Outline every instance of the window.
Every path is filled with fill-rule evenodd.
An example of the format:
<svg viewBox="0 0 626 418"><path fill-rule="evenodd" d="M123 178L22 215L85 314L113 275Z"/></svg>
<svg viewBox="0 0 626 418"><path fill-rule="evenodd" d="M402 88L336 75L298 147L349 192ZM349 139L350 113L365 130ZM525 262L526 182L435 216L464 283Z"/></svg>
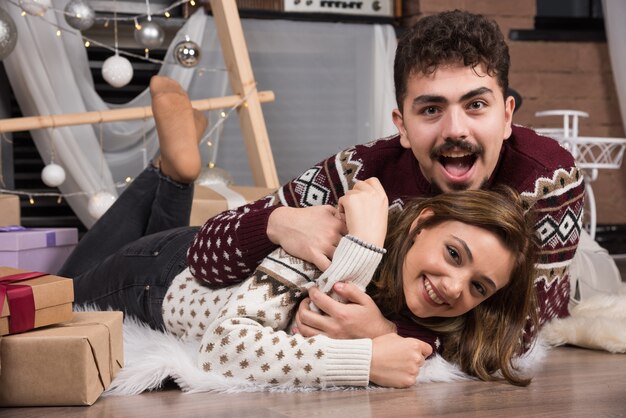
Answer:
<svg viewBox="0 0 626 418"><path fill-rule="evenodd" d="M536 0L536 12L534 29L512 29L509 34L510 40L531 41L559 41L582 42L597 41L602 42L606 41L601 0Z"/></svg>

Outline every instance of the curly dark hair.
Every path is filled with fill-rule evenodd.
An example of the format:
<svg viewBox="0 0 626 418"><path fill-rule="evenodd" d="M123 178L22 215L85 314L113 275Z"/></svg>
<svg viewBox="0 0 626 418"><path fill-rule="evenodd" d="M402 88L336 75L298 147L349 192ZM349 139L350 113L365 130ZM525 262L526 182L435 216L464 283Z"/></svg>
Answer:
<svg viewBox="0 0 626 418"><path fill-rule="evenodd" d="M474 68L480 64L484 65L488 74L496 77L504 96L508 88L508 75L510 64L508 47L496 22L483 16L459 10L453 10L425 17L419 20L414 27L404 32L398 42L394 65L394 77L397 105L402 113L409 75L416 73L432 74L439 66L450 63L463 62L463 65Z"/></svg>

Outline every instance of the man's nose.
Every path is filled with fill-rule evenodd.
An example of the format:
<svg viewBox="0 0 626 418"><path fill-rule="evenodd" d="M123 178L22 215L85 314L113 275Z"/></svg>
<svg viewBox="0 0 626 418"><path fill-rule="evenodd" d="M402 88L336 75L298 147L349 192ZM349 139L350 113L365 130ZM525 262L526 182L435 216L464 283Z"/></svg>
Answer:
<svg viewBox="0 0 626 418"><path fill-rule="evenodd" d="M447 109L446 113L443 119L443 124L442 135L445 140L447 138L452 139L463 139L467 138L469 133L468 131L467 116L463 110L459 108L451 106L451 107Z"/></svg>

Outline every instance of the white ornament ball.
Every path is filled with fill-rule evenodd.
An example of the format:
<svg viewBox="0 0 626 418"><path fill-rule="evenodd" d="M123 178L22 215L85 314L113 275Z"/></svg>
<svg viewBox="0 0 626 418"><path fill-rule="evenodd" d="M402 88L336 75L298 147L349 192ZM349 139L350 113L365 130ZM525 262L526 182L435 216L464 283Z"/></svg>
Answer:
<svg viewBox="0 0 626 418"><path fill-rule="evenodd" d="M194 183L202 186L210 186L216 184L220 184L229 185L233 184L233 178L229 172L221 168L214 166L206 166L201 172Z"/></svg>
<svg viewBox="0 0 626 418"><path fill-rule="evenodd" d="M16 45L18 35L16 26L14 21L8 13L2 9L0 9L0 60L2 60L8 56L14 49Z"/></svg>
<svg viewBox="0 0 626 418"><path fill-rule="evenodd" d="M98 192L89 199L88 206L88 212L93 218L98 219L112 206L116 199L117 198L110 193L106 192Z"/></svg>
<svg viewBox="0 0 626 418"><path fill-rule="evenodd" d="M51 7L51 0L20 0L19 4L23 11L31 15L38 16L43 16L47 10Z"/></svg>
<svg viewBox="0 0 626 418"><path fill-rule="evenodd" d="M41 174L42 181L49 187L57 187L61 185L65 181L66 175L65 170L59 165L52 163L45 166Z"/></svg>
<svg viewBox="0 0 626 418"><path fill-rule="evenodd" d="M113 55L104 61L102 69L102 73L104 80L114 87L119 88L124 86L129 83L133 76L133 68L129 60L124 57L117 55Z"/></svg>
<svg viewBox="0 0 626 418"><path fill-rule="evenodd" d="M82 0L71 0L64 9L66 22L73 28L79 30L86 30L92 27L95 22L95 11L90 5Z"/></svg>
<svg viewBox="0 0 626 418"><path fill-rule="evenodd" d="M157 48L163 43L165 35L163 30L157 23L150 21L146 21L140 24L141 29L135 30L134 35L135 40L141 45L149 49Z"/></svg>

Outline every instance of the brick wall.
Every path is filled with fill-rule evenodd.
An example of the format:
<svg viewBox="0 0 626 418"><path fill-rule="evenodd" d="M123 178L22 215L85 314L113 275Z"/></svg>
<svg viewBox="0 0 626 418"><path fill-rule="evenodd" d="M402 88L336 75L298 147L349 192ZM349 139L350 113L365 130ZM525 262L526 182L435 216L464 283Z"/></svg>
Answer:
<svg viewBox="0 0 626 418"><path fill-rule="evenodd" d="M509 29L533 29L536 0L403 0L403 25L410 25L422 15L453 9L461 9L486 15L497 21L508 41L511 57L510 86L518 91L523 97L523 105L514 117L515 123L533 127L560 126L561 118L535 118L534 113L541 110L556 109L573 109L588 112L590 117L580 121L580 135L595 136L626 137L620 115L619 106L612 75L607 44L600 42L533 42L508 40ZM592 184L596 197L598 224L626 224L626 162L619 170L600 170L598 179Z"/></svg>

